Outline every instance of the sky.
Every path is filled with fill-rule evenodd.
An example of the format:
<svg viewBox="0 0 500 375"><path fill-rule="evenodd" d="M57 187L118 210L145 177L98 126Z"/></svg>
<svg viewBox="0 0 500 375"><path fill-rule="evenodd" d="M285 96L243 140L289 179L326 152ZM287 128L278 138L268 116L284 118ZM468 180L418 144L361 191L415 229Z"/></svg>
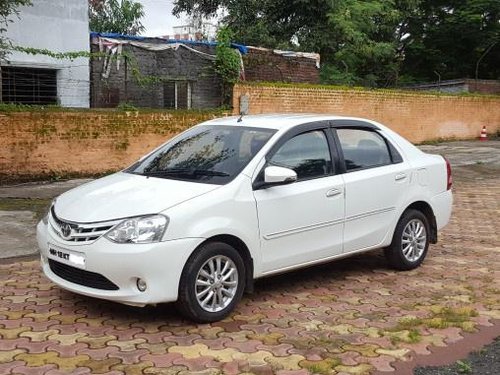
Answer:
<svg viewBox="0 0 500 375"><path fill-rule="evenodd" d="M153 36L172 35L173 33L172 27L184 24L183 17L179 18L172 15L173 4L173 0L136 0L144 6L145 16L142 20L142 22L146 29L142 34L145 36Z"/></svg>

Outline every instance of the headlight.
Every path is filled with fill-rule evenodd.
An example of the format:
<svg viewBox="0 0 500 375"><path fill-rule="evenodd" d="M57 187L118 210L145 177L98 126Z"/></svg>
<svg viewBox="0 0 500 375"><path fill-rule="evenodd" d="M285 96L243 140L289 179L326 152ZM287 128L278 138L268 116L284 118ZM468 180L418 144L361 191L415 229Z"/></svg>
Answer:
<svg viewBox="0 0 500 375"><path fill-rule="evenodd" d="M161 239L168 224L168 217L161 215L150 215L152 216L147 216L128 219L122 222L108 232L105 237L114 242L119 243L146 243L159 242Z"/></svg>

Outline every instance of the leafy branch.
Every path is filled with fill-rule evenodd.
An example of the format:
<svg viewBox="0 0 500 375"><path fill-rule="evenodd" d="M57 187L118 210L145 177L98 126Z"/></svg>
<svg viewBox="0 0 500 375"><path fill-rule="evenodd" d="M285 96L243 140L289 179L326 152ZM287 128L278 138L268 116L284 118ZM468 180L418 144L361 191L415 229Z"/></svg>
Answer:
<svg viewBox="0 0 500 375"><path fill-rule="evenodd" d="M217 34L216 58L215 61L215 70L221 77L224 83L224 84L231 85L236 83L239 79L241 60L239 55L231 46L231 41L233 37L233 31L228 27L221 27Z"/></svg>

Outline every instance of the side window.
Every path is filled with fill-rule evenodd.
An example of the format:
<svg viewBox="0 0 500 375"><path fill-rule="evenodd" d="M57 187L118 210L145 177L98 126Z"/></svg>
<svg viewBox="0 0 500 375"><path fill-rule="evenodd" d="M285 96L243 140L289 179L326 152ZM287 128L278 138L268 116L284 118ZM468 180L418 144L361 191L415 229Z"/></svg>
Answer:
<svg viewBox="0 0 500 375"><path fill-rule="evenodd" d="M391 154L384 139L380 135L375 132L359 129L337 129L337 134L339 138L344 156L347 171L386 165L391 163Z"/></svg>
<svg viewBox="0 0 500 375"><path fill-rule="evenodd" d="M297 174L299 180L304 179L315 178L331 174L332 170L332 163L327 139L323 131L312 131L295 136L282 145L274 155L270 159L269 164L293 169Z"/></svg>

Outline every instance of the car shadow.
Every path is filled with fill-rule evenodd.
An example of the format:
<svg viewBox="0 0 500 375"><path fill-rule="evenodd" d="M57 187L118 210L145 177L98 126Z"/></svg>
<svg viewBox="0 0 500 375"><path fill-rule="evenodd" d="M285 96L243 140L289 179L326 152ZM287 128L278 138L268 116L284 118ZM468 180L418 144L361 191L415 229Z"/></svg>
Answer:
<svg viewBox="0 0 500 375"><path fill-rule="evenodd" d="M245 295L242 302L248 307L257 307L264 301L270 302L284 294L291 296L306 289L312 290L322 285L332 286L338 281L340 290L345 280L354 277L362 277L375 272L392 272L388 267L381 251L375 251L343 259L305 268L257 280L253 293ZM129 306L113 302L75 294L59 288L60 299L74 306L75 314L84 316L89 319L101 319L104 326L109 324L132 327L136 324L148 324L158 326L181 327L185 330L199 325L182 318L176 308L174 303L159 304L155 306L137 307ZM241 312L238 305L232 315L238 316Z"/></svg>

